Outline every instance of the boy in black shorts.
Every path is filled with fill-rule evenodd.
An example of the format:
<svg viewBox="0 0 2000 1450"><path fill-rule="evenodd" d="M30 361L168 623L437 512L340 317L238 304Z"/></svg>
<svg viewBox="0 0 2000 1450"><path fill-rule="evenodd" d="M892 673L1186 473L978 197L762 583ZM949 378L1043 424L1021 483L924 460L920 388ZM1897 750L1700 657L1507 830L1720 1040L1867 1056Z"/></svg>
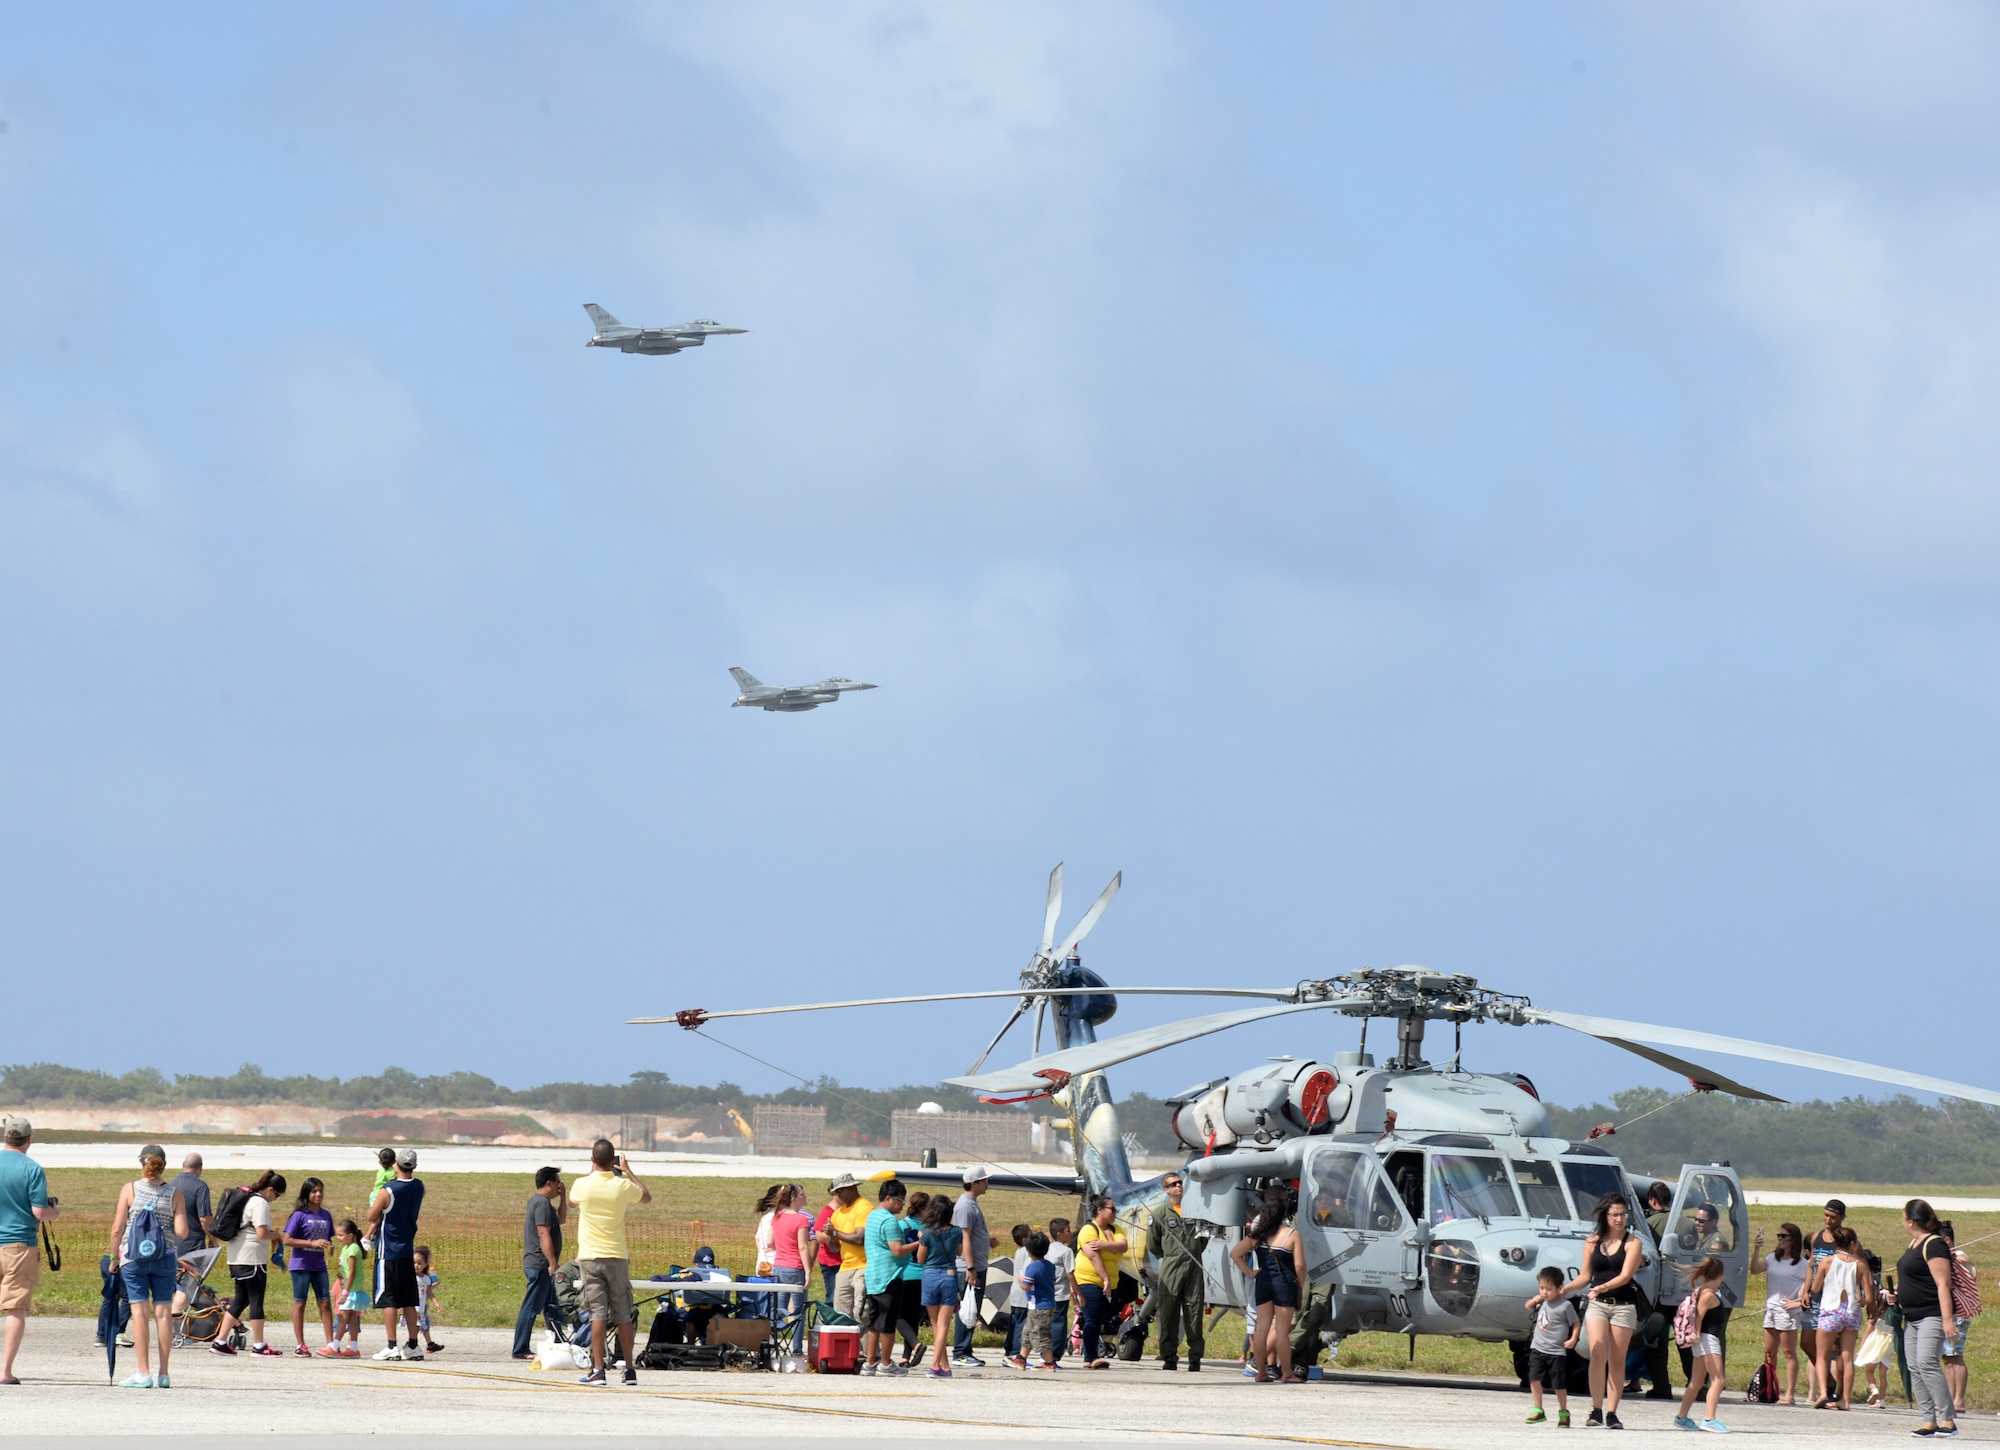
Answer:
<svg viewBox="0 0 2000 1450"><path fill-rule="evenodd" d="M1526 1303L1537 1312L1530 1342L1529 1377L1533 1408L1526 1422L1532 1425L1546 1422L1542 1396L1545 1386L1557 1395L1559 1428L1569 1428L1570 1416L1567 1401L1567 1357L1579 1337L1581 1322L1573 1305L1560 1294L1565 1278L1558 1268L1549 1265L1538 1273L1539 1295Z"/></svg>

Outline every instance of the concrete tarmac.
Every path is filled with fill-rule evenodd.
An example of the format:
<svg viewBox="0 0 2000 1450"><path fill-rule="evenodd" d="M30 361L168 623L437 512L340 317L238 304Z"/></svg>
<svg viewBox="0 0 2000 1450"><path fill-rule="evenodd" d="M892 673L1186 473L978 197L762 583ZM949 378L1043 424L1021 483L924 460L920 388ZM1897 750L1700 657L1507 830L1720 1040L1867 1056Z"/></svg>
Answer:
<svg viewBox="0 0 2000 1450"><path fill-rule="evenodd" d="M1547 1445L1556 1428L1524 1425L1528 1399L1516 1391L1332 1380L1300 1386L1261 1386L1244 1379L1232 1361L1211 1361L1200 1375L1164 1373L1152 1362L1101 1371L1015 1372L990 1355L984 1370L960 1371L949 1381L739 1373L641 1373L638 1389L580 1387L575 1371L544 1373L509 1359L506 1330L445 1330L446 1352L413 1364L295 1359L288 1324L270 1336L284 1359L227 1358L187 1349L174 1357L174 1389L143 1392L111 1389L89 1319L38 1319L30 1322L17 1372L24 1384L0 1389L0 1424L9 1450L128 1450L136 1435L158 1450L173 1450L180 1435L283 1434L287 1450L344 1450L356 1435L372 1435L379 1450L429 1450L460 1438L497 1450L575 1437L615 1450L673 1440L751 1450L810 1442L818 1450L972 1441L1061 1442L1072 1450L1149 1440L1226 1445L1293 1444L1405 1447L1409 1450L1494 1450ZM1902 1445L1916 1420L1907 1410L1835 1412L1744 1405L1740 1388L1725 1396L1724 1421L1774 1447ZM1630 1402L1623 1417L1633 1434L1672 1434L1673 1405ZM1961 1440L2000 1443L2000 1421L1967 1415ZM362 1343L366 1354L383 1344L378 1320ZM136 1367L130 1350L120 1354L121 1375ZM1574 1400L1578 1436L1585 1409Z"/></svg>

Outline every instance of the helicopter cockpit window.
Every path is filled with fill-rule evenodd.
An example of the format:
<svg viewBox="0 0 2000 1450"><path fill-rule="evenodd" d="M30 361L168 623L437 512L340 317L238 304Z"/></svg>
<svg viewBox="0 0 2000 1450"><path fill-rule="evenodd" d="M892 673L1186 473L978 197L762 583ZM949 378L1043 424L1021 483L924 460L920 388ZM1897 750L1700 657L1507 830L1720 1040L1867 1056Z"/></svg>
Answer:
<svg viewBox="0 0 2000 1450"><path fill-rule="evenodd" d="M1522 1211L1500 1157L1436 1153L1431 1157L1432 1183L1430 1222L1435 1225L1454 1219L1520 1217Z"/></svg>
<svg viewBox="0 0 2000 1450"><path fill-rule="evenodd" d="M1739 1241L1743 1211L1736 1184L1729 1176L1721 1174L1695 1174L1683 1196L1675 1230L1681 1250L1704 1254L1732 1252Z"/></svg>
<svg viewBox="0 0 2000 1450"><path fill-rule="evenodd" d="M1357 1212L1365 1213L1371 1177L1368 1161L1359 1152L1321 1151L1311 1159L1307 1192L1302 1197L1300 1212L1302 1221L1321 1228L1348 1229L1368 1226L1356 1223Z"/></svg>
<svg viewBox="0 0 2000 1450"><path fill-rule="evenodd" d="M1564 1161L1561 1167L1571 1192L1578 1218L1586 1221L1594 1218L1600 1200L1609 1193L1623 1199L1627 1197L1622 1175L1614 1161Z"/></svg>
<svg viewBox="0 0 2000 1450"><path fill-rule="evenodd" d="M1571 1216L1571 1211L1558 1177L1556 1165L1546 1160L1531 1161L1516 1159L1513 1164L1516 1179L1529 1217L1568 1220Z"/></svg>

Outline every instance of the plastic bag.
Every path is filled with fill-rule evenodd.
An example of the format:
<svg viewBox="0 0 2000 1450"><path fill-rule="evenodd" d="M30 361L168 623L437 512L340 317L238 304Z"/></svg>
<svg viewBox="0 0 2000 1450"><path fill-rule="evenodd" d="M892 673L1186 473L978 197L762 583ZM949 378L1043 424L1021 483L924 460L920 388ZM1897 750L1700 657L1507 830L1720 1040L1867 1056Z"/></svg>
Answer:
<svg viewBox="0 0 2000 1450"><path fill-rule="evenodd" d="M1854 1353L1854 1364L1858 1367L1867 1367L1886 1362L1893 1353L1893 1339L1886 1326L1878 1323L1862 1340Z"/></svg>
<svg viewBox="0 0 2000 1450"><path fill-rule="evenodd" d="M967 1285L961 1299L958 1310L958 1322L966 1328L974 1328L977 1324L980 1296L975 1282L968 1278Z"/></svg>

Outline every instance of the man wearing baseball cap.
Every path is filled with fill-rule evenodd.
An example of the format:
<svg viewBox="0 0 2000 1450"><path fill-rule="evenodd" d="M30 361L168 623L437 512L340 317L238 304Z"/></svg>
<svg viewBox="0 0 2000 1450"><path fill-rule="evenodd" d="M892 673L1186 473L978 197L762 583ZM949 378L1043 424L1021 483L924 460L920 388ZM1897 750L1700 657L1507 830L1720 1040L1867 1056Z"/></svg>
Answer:
<svg viewBox="0 0 2000 1450"><path fill-rule="evenodd" d="M418 1153L407 1146L396 1155L396 1177L381 1185L369 1207L367 1228L372 1235L379 1225L380 1233L373 1300L383 1312L388 1345L373 1357L378 1360L420 1360L425 1357L419 1333L421 1301L414 1262L419 1216L425 1190L422 1181L414 1177ZM400 1312L408 1334L407 1343L399 1347L396 1324Z"/></svg>
<svg viewBox="0 0 2000 1450"><path fill-rule="evenodd" d="M832 1308L860 1324L866 1316L866 1266L865 1231L867 1219L877 1206L861 1195L859 1182L851 1172L842 1172L829 1185L832 1207L823 1239L838 1245L841 1261L835 1277Z"/></svg>
<svg viewBox="0 0 2000 1450"><path fill-rule="evenodd" d="M4 1339L0 1341L0 1385L18 1385L13 1369L40 1274L38 1225L55 1221L59 1213L48 1193L44 1171L26 1152L32 1141L32 1126L26 1118L12 1115L0 1123L0 1318L4 1318Z"/></svg>
<svg viewBox="0 0 2000 1450"><path fill-rule="evenodd" d="M963 1254L968 1264L969 1283L975 1291L975 1302L983 1305L990 1257L990 1233L978 1199L987 1191L991 1171L983 1165L971 1165L962 1172L964 1190L954 1205L953 1222L963 1233ZM958 1322L954 1337L953 1364L962 1367L979 1367L983 1364L972 1354L974 1327Z"/></svg>

